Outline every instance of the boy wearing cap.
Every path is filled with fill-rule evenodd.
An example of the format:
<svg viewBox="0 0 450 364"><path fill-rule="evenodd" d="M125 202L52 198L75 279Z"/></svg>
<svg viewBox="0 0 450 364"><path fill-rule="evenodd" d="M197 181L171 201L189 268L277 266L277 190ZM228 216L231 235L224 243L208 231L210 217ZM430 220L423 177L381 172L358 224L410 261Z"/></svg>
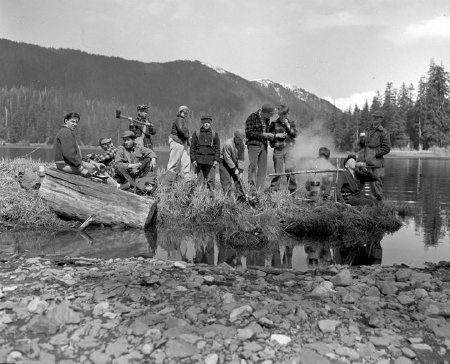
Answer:
<svg viewBox="0 0 450 364"><path fill-rule="evenodd" d="M117 148L115 159L116 177L121 184L120 188L126 190L132 187L144 193L152 193L156 188L156 174L155 170L157 157L154 151L135 143L135 134L131 131L125 131L122 136L123 144Z"/></svg>
<svg viewBox="0 0 450 364"><path fill-rule="evenodd" d="M369 127L365 131L365 135L360 140L360 145L362 148L359 154L362 161L366 163L368 170L372 172L376 179L370 183L371 190L373 195L378 201L382 200L383 192L383 179L385 175L384 160L384 155L389 154L391 146L389 133L381 124L384 118L384 113L381 111L375 111L372 115L372 121Z"/></svg>
<svg viewBox="0 0 450 364"><path fill-rule="evenodd" d="M220 140L218 134L211 129L212 116L202 116L201 119L202 125L199 132L195 132L192 136L190 154L191 162L194 166L197 177L197 183L202 184L206 181L207 188L211 191L215 189L215 183L216 167L219 163L220 157Z"/></svg>
<svg viewBox="0 0 450 364"><path fill-rule="evenodd" d="M269 125L269 132L274 134L270 144L273 149L273 160L275 173L283 173L285 168L285 173L292 172L293 165L292 152L297 134L297 130L294 121L288 119L289 107L284 105L280 105L278 112L279 117ZM294 193L297 189L297 185L295 175L287 175L288 189L290 193ZM271 180L270 191L278 191L281 183L281 176L276 176Z"/></svg>
<svg viewBox="0 0 450 364"><path fill-rule="evenodd" d="M274 113L274 107L268 104L264 104L261 109L253 113L246 119L245 126L245 133L247 140L247 144L249 161L248 182L250 186L258 189L264 187L267 168L267 155L268 141L273 138L273 134L268 132L270 120Z"/></svg>
<svg viewBox="0 0 450 364"><path fill-rule="evenodd" d="M236 191L235 194L238 201L244 198L245 195L240 182L244 167L244 157L245 147L244 142L245 138L245 134L243 130L239 129L234 132L234 137L227 140L221 146L219 170L221 184L225 194L229 195L231 191L231 181L234 181Z"/></svg>
<svg viewBox="0 0 450 364"><path fill-rule="evenodd" d="M185 105L179 107L176 119L173 123L170 135L169 136L169 143L170 151L167 171L175 175L180 164L181 166L181 173L185 178L189 179L190 175L189 141L189 130L187 126L187 117L190 109Z"/></svg>
<svg viewBox="0 0 450 364"><path fill-rule="evenodd" d="M133 122L133 118L129 117L130 123L129 130L133 132L136 136L135 143L151 149L153 149L153 146L151 136L157 134L153 124L149 121L148 112L149 106L145 105L146 104L142 104L137 106L137 111L138 115L136 120L147 123L149 125L144 125Z"/></svg>

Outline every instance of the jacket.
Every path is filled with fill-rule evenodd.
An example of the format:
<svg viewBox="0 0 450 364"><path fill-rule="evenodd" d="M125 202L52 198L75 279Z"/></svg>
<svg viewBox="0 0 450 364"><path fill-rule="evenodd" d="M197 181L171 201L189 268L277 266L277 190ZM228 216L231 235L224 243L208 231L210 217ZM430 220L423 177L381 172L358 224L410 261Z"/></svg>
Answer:
<svg viewBox="0 0 450 364"><path fill-rule="evenodd" d="M223 164L226 164L230 169L234 171L237 169L241 172L244 168L244 156L245 148L242 148L242 150L238 150L234 141L234 137L225 141L221 147L220 154L220 158Z"/></svg>
<svg viewBox="0 0 450 364"><path fill-rule="evenodd" d="M213 165L215 161L219 162L220 158L220 140L218 134L213 132L211 129L205 130L202 126L199 133L195 133L192 135L190 153L191 162L195 161L199 164Z"/></svg>
<svg viewBox="0 0 450 364"><path fill-rule="evenodd" d="M187 127L185 118L183 118L179 116L177 116L177 117L173 123L171 131L170 136L174 141L180 144L184 144L188 142L189 142L189 132L188 127Z"/></svg>
<svg viewBox="0 0 450 364"><path fill-rule="evenodd" d="M370 128L366 129L366 133L365 144L363 150L361 154L364 162L369 166L382 167L384 166L384 155L388 154L391 148L390 139L389 135L386 129L380 125L374 128Z"/></svg>
<svg viewBox="0 0 450 364"><path fill-rule="evenodd" d="M270 123L268 132L275 134L286 133L287 137L283 139L279 138L275 138L270 141L270 146L277 150L282 150L287 147L289 147L295 144L295 139L297 135L297 131L294 120L289 120L290 128L289 130L279 118L274 121Z"/></svg>
<svg viewBox="0 0 450 364"><path fill-rule="evenodd" d="M250 115L247 119L245 123L245 132L247 140L247 145L254 145L263 147L267 148L267 141L263 137L263 132L268 132L269 128L269 123L270 119L267 118L263 121L260 116L260 109Z"/></svg>
<svg viewBox="0 0 450 364"><path fill-rule="evenodd" d="M346 197L351 195L355 196L359 195L364 186L364 182L369 182L374 180L373 174L369 171L364 171L357 169L355 171L355 177L347 170L339 174L338 179L336 185L336 196L338 202L345 202Z"/></svg>
<svg viewBox="0 0 450 364"><path fill-rule="evenodd" d="M129 129L129 130L134 132L137 137L142 136L144 127L146 127L146 131L145 133L143 142L145 147L152 148L153 146L151 135L155 135L156 131L153 124L147 119L146 118L142 118L138 115L136 119L143 122L146 122L152 125L148 126L146 126L139 124L130 124Z"/></svg>
<svg viewBox="0 0 450 364"><path fill-rule="evenodd" d="M71 130L64 126L58 132L55 138L54 147L54 154L55 162L63 161L67 164L79 168L82 164L82 159L81 152L76 141L75 133Z"/></svg>
<svg viewBox="0 0 450 364"><path fill-rule="evenodd" d="M118 168L122 167L127 168L129 164L134 164L139 162L148 157L153 159L154 158L156 159L157 157L156 153L152 150L143 146L135 144L131 149L127 149L122 145L118 147L116 152L115 159L115 167Z"/></svg>

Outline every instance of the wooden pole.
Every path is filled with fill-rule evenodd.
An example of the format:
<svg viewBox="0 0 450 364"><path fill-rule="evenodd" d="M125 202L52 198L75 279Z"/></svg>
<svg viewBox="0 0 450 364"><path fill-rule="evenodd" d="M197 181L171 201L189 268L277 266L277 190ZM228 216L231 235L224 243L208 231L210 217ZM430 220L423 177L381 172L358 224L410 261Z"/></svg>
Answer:
<svg viewBox="0 0 450 364"><path fill-rule="evenodd" d="M91 224L91 223L95 221L96 216L94 215L92 215L88 217L78 229L78 231L82 231Z"/></svg>
<svg viewBox="0 0 450 364"><path fill-rule="evenodd" d="M317 170L310 170L296 171L288 173L273 173L268 175L271 177L278 176L282 176L300 174L306 174L325 173L335 173L338 171L343 171L346 169L331 169L321 170L315 169Z"/></svg>

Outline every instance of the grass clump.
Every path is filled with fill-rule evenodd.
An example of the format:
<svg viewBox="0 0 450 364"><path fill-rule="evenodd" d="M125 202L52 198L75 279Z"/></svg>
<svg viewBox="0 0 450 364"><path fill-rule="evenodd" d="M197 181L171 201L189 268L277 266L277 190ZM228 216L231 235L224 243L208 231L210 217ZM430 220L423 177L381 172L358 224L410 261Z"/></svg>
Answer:
<svg viewBox="0 0 450 364"><path fill-rule="evenodd" d="M20 158L22 159L0 159L0 230L46 229L53 230L58 230L72 228L76 223L61 220L53 213L38 195L38 190L31 190L27 191L21 188L16 178L20 172L37 172L38 166L43 164L47 169L51 164Z"/></svg>

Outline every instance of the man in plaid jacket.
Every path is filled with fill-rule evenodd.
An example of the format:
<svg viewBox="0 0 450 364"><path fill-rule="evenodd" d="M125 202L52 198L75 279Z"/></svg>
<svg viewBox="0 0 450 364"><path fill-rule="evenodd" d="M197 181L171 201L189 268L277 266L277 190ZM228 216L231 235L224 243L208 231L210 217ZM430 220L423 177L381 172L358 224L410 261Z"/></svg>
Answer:
<svg viewBox="0 0 450 364"><path fill-rule="evenodd" d="M294 164L292 153L297 131L294 121L289 120L287 116L289 112L289 106L281 105L278 109L278 118L269 125L269 132L273 134L273 138L270 144L274 149L273 152L273 158L275 173L283 173L283 167L285 167L285 172L287 173L292 171ZM290 193L294 193L297 189L297 183L296 185L295 175L287 175L288 185L288 189ZM276 176L271 180L270 190L273 191L279 190L281 182L281 176Z"/></svg>
<svg viewBox="0 0 450 364"><path fill-rule="evenodd" d="M248 182L252 188L263 188L266 176L267 166L267 158L268 140L273 139L273 134L269 133L268 131L270 120L274 112L274 107L268 104L264 104L261 109L251 114L247 119L245 123L245 133L247 140L248 155L249 159Z"/></svg>

